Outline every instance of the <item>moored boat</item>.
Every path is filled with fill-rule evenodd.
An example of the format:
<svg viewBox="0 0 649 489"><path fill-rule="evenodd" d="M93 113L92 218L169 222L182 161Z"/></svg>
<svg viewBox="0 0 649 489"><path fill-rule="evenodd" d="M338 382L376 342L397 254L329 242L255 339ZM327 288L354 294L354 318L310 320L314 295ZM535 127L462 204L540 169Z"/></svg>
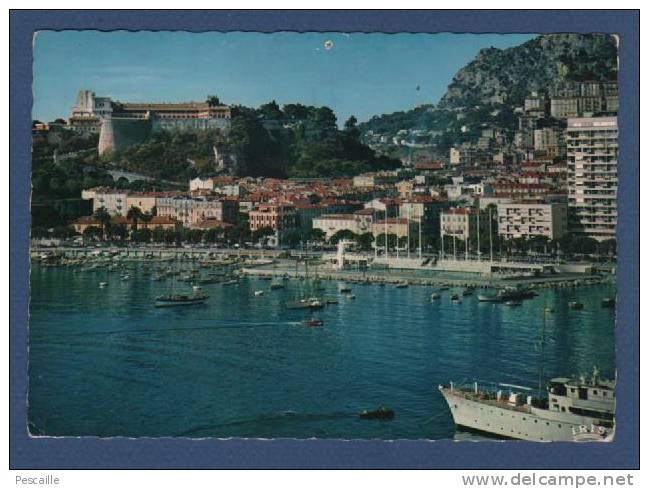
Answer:
<svg viewBox="0 0 649 489"><path fill-rule="evenodd" d="M601 306L605 308L614 308L616 303L615 298L603 298L601 302Z"/></svg>
<svg viewBox="0 0 649 489"><path fill-rule="evenodd" d="M167 307L191 305L202 304L209 298L208 294L202 293L192 293L190 294L171 294L157 297L155 301L155 307Z"/></svg>
<svg viewBox="0 0 649 489"><path fill-rule="evenodd" d="M311 318L311 319L304 320L302 323L306 326L311 327L318 327L323 326L324 322L323 320L315 318Z"/></svg>

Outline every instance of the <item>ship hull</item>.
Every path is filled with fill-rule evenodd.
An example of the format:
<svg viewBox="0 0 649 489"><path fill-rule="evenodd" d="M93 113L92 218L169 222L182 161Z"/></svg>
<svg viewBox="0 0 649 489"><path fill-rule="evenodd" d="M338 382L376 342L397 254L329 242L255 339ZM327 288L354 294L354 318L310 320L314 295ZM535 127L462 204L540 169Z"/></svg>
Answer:
<svg viewBox="0 0 649 489"><path fill-rule="evenodd" d="M579 433L583 426L590 426L593 420L588 418L574 416L575 420L544 418L535 414L534 409L528 406L523 406L517 409L510 409L483 403L467 398L447 388L440 387L440 391L444 397L451 411L455 424L465 429L484 433L501 438L516 439L541 442L554 441L575 441L575 433Z"/></svg>

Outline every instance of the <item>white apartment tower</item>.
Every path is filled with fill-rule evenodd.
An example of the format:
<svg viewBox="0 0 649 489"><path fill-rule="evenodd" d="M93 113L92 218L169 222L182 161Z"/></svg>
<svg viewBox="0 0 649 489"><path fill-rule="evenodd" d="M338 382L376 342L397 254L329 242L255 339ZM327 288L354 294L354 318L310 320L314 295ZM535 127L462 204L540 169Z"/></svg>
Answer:
<svg viewBox="0 0 649 489"><path fill-rule="evenodd" d="M568 118L567 133L568 176L568 200L570 212L570 231L578 235L587 236L600 241L615 238L617 219L617 192L618 182L617 171L618 149L618 129L616 117Z"/></svg>

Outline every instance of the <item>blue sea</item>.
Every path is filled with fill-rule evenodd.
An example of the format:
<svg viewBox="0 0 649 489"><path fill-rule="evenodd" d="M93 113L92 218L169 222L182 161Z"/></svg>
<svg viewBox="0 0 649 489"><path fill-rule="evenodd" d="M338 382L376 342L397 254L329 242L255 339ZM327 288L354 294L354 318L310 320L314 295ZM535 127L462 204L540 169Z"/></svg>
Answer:
<svg viewBox="0 0 649 489"><path fill-rule="evenodd" d="M202 287L211 296L205 305L158 309L153 307L154 297L171 291L171 281L155 282L142 268L132 272L132 279L120 282L118 273L81 271L77 268L45 268L34 265L31 274L29 379L28 411L30 432L35 435L73 436L397 439L442 439L455 437L453 419L437 387L440 383L480 380L537 387L540 361L539 338L546 306L555 310L546 315L543 372L545 378L590 372L596 364L604 376L613 376L615 311L599 306L602 298L616 295L612 285L545 290L519 307L478 302L476 295L464 297L461 305L450 302L450 294L461 289L444 291L440 300L431 302L432 287L411 286L400 290L393 286L353 285L354 300L338 292L339 283L323 281L324 295L337 296L340 302L315 313L285 309L284 304L307 293L305 281L290 280L285 289L269 291L270 282L248 277L232 287L215 284ZM359 419L358 412L382 405L394 409L396 416L390 421ZM325 321L322 328L306 328L301 321L314 315ZM575 299L585 304L583 310L570 310L567 304ZM99 281L109 281L107 288L98 288ZM254 296L254 290L266 290L263 296Z"/></svg>

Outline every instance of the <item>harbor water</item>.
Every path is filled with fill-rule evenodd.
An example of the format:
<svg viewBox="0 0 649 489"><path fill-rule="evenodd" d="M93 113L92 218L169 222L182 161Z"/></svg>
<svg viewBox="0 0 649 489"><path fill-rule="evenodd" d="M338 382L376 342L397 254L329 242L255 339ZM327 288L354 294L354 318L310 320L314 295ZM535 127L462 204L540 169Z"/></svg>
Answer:
<svg viewBox="0 0 649 489"><path fill-rule="evenodd" d="M141 264L122 281L119 274L71 267L44 267L33 265L31 273L29 379L28 404L29 428L33 435L72 436L400 439L440 439L456 437L452 416L436 386L441 383L479 380L538 387L540 361L539 334L544 329L543 378L591 372L595 364L606 378L614 374L615 349L614 344L615 310L601 307L602 298L615 296L613 284L539 290L539 295L518 307L478 302L477 291L454 304L449 297L463 289L444 290L438 300L430 300L435 287L352 284L352 295L339 293L340 282L322 281L323 291L313 291L306 281L290 280L283 289L270 290L270 282L249 276L232 285L215 284L202 286L210 296L205 304L170 308L154 308L155 297L172 291L171 280L154 281ZM332 296L339 301L315 312L287 309L285 304L307 295ZM383 405L396 411L393 420L359 419L358 412ZM324 320L323 327L307 328L302 321L313 316ZM585 304L582 310L570 309L571 300ZM176 292L192 290L190 285L177 283Z"/></svg>

